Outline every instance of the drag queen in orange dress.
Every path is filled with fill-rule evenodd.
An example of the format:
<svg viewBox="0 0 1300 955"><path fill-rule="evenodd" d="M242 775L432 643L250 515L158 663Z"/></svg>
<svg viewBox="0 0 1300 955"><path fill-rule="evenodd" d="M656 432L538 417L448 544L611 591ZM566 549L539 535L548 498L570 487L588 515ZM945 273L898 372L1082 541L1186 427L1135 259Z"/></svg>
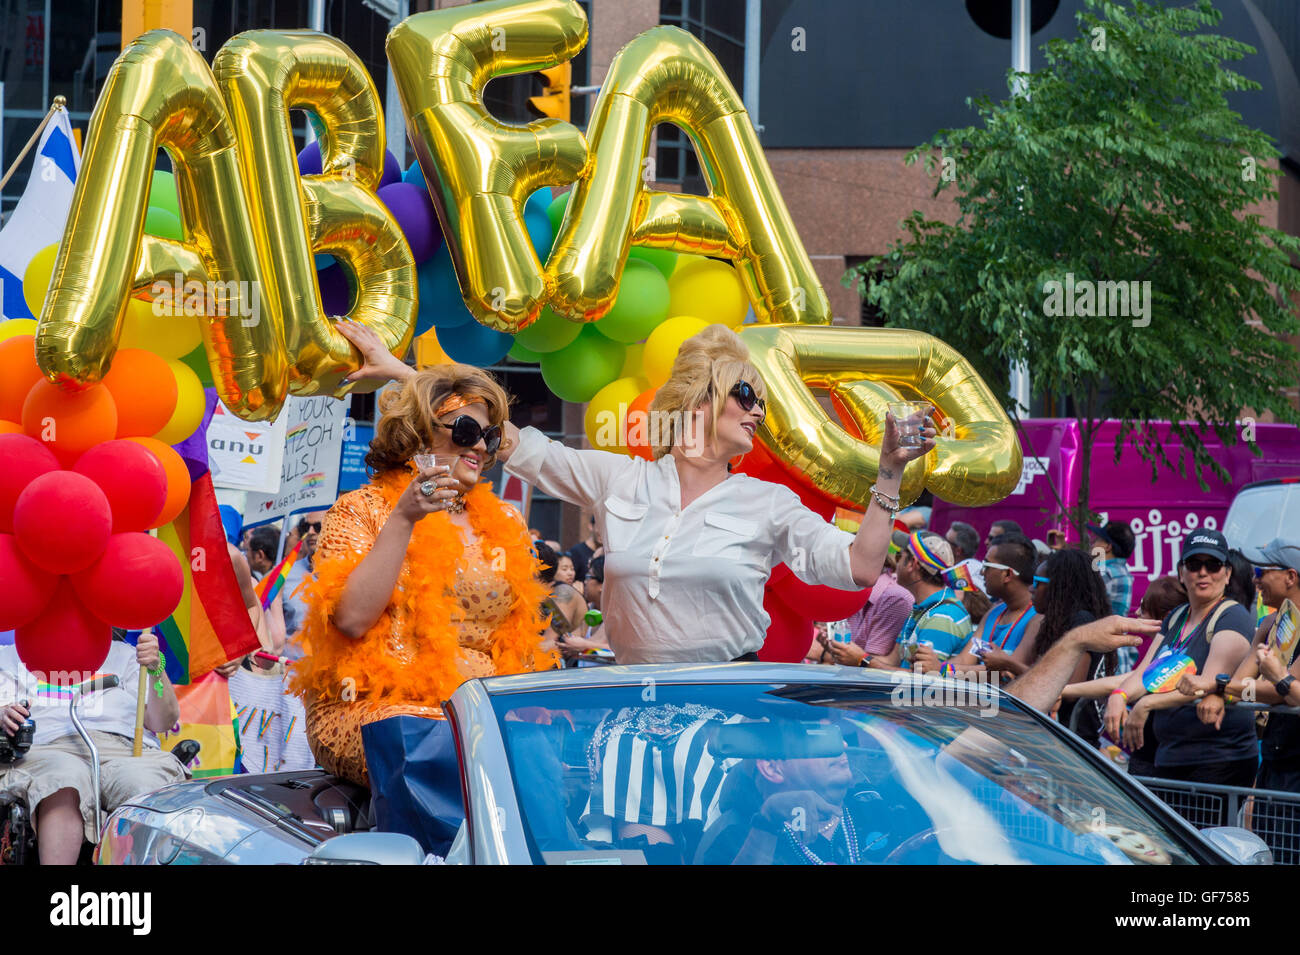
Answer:
<svg viewBox="0 0 1300 955"><path fill-rule="evenodd" d="M408 374L400 392L387 395L366 462L374 476L369 484L342 496L326 515L317 546L302 641L306 656L294 666L293 680L307 707L307 734L317 761L328 771L368 785L360 729L368 723L405 713L440 719L441 705L466 679L555 667L557 658L543 645L546 623L540 608L547 593L525 524L515 508L499 500L479 477L493 463L507 413L507 395L489 375L472 366L447 365ZM412 458L419 452L460 455L451 472L417 468Z"/></svg>

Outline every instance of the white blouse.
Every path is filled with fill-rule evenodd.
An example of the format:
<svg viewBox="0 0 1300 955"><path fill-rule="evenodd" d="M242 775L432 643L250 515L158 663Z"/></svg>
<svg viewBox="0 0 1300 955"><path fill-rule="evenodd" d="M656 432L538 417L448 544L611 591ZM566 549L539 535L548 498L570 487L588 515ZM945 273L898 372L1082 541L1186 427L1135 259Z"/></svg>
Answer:
<svg viewBox="0 0 1300 955"><path fill-rule="evenodd" d="M861 590L852 577L849 548L854 538L807 508L789 488L735 473L683 509L675 460L669 453L655 462L599 450L577 450L550 439L532 427L524 429L505 469L552 496L593 510L605 545L605 573L601 601L609 643L619 663L720 662L761 648L771 619L762 607L764 586L774 565L784 562L802 581L848 590Z"/></svg>

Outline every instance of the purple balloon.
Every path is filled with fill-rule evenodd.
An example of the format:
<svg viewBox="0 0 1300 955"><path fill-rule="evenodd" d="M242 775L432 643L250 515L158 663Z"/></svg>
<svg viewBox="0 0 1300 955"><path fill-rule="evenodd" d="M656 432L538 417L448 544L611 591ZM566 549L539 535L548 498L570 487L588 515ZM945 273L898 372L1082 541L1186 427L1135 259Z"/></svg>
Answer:
<svg viewBox="0 0 1300 955"><path fill-rule="evenodd" d="M379 185L381 188L388 185L402 181L403 171L395 155L391 151L386 150L382 175Z"/></svg>
<svg viewBox="0 0 1300 955"><path fill-rule="evenodd" d="M324 310L327 315L347 315L351 299L351 290L347 276L341 264L337 262L318 272L318 281Z"/></svg>
<svg viewBox="0 0 1300 955"><path fill-rule="evenodd" d="M399 181L378 189L377 195L391 213L406 237L417 265L427 261L439 247L442 238L433 204L428 191L414 184Z"/></svg>
<svg viewBox="0 0 1300 955"><path fill-rule="evenodd" d="M298 167L301 175L320 175L322 171L322 161L319 140L309 143L298 155Z"/></svg>

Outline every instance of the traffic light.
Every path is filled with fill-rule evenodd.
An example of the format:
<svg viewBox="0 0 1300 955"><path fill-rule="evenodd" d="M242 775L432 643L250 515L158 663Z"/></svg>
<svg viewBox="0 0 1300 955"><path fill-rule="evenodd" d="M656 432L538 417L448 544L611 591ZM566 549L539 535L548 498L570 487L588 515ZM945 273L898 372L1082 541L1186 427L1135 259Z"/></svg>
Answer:
<svg viewBox="0 0 1300 955"><path fill-rule="evenodd" d="M532 75L539 78L543 88L543 94L529 96L528 100L531 107L541 115L569 121L571 116L570 101L570 93L572 65L569 61L553 68L539 71Z"/></svg>

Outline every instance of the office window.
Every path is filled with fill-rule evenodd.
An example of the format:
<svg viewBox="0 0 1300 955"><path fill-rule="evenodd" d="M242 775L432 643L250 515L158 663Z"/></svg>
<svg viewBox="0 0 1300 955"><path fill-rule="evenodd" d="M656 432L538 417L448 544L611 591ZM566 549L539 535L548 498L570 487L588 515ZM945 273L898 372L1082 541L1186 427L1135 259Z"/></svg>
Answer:
<svg viewBox="0 0 1300 955"><path fill-rule="evenodd" d="M746 4L737 0L660 0L660 20L662 24L678 26L699 37L718 60L738 93L743 89L745 45L744 41ZM706 194L707 190L693 146L684 132L674 125L662 125L657 132L656 163L655 177L658 181L680 183L684 193Z"/></svg>

